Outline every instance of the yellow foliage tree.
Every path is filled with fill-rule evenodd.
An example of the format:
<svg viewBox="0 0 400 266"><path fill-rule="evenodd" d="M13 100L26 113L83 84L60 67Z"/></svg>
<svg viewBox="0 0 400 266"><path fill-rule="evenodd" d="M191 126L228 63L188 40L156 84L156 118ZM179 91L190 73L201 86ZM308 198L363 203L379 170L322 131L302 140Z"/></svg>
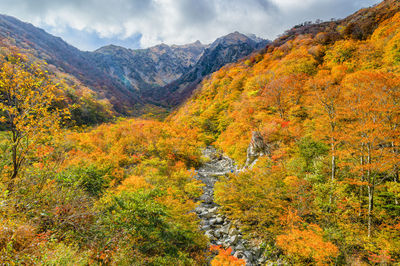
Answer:
<svg viewBox="0 0 400 266"><path fill-rule="evenodd" d="M11 190L15 179L18 175L26 159L27 153L31 150L32 146L44 138L50 136L59 131L61 118L69 115L68 110L57 107L57 102L63 100L62 93L58 85L53 83L50 77L39 65L29 62L26 57L12 51L2 59L0 70L0 121L6 124L6 127L9 132L9 139L11 151L12 169L10 175L9 190Z"/></svg>

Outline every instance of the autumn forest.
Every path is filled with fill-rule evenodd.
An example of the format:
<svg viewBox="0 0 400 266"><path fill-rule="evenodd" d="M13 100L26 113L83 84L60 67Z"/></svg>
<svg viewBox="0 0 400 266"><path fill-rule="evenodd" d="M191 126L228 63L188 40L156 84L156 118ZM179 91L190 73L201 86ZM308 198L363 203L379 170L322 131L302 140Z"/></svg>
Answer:
<svg viewBox="0 0 400 266"><path fill-rule="evenodd" d="M400 2L387 0L375 6L361 10L346 19L297 25L267 45L205 77L186 101L175 107L150 103L134 117L121 113L107 97L98 97L97 91L71 74L65 73L11 38L2 39L0 50L0 265L378 265L398 265L400 259Z"/></svg>

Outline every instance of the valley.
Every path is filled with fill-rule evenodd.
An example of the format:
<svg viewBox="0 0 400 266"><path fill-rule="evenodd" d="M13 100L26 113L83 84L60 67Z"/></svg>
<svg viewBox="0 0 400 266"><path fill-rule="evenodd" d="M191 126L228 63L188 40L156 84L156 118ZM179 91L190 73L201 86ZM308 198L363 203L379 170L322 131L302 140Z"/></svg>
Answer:
<svg viewBox="0 0 400 266"><path fill-rule="evenodd" d="M208 45L198 41L183 45L162 44L141 49L131 49L109 44L91 52L80 50L32 25L5 15L0 17L0 265L361 265L398 265L400 259L400 1L386 0L343 18L298 24L270 41L237 32L224 35Z"/></svg>

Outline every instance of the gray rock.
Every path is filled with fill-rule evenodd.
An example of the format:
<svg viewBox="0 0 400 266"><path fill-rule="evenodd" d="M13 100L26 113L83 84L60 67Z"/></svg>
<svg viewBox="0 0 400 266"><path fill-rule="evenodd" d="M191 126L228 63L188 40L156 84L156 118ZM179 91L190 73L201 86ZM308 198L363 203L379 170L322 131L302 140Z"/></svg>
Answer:
<svg viewBox="0 0 400 266"><path fill-rule="evenodd" d="M225 226L227 225L223 226L221 229L221 232L226 235L229 234L229 226Z"/></svg>
<svg viewBox="0 0 400 266"><path fill-rule="evenodd" d="M260 257L262 252L260 248L256 248L252 250L254 251L253 252L256 257Z"/></svg>
<svg viewBox="0 0 400 266"><path fill-rule="evenodd" d="M239 233L239 232L235 227L231 227L230 231L229 229L229 234L232 235L238 235Z"/></svg>
<svg viewBox="0 0 400 266"><path fill-rule="evenodd" d="M229 240L229 241L232 245L236 245L237 244L239 239L237 235L233 235Z"/></svg>
<svg viewBox="0 0 400 266"><path fill-rule="evenodd" d="M253 259L253 256L251 252L247 251L245 251L244 254L246 258L250 261L254 260Z"/></svg>
<svg viewBox="0 0 400 266"><path fill-rule="evenodd" d="M257 131L253 131L252 133L252 137L251 141L247 150L247 154L246 167L247 167L251 166L254 161L259 157L268 154L270 154L270 147L265 143L263 138L261 134Z"/></svg>
<svg viewBox="0 0 400 266"><path fill-rule="evenodd" d="M216 223L218 224L222 224L224 220L222 219L224 218L218 217L216 219Z"/></svg>
<svg viewBox="0 0 400 266"><path fill-rule="evenodd" d="M201 227L201 230L206 231L208 231L212 228L208 225L204 225L206 226Z"/></svg>
<svg viewBox="0 0 400 266"><path fill-rule="evenodd" d="M214 231L213 235L217 238L220 238L221 236L221 231L219 230L215 230L217 231Z"/></svg>
<svg viewBox="0 0 400 266"><path fill-rule="evenodd" d="M218 207L213 207L215 208L212 208L208 210L210 214L211 213L216 214L218 210Z"/></svg>
<svg viewBox="0 0 400 266"><path fill-rule="evenodd" d="M196 213L199 214L203 213L205 210L205 208L201 207L197 207L196 209Z"/></svg>
<svg viewBox="0 0 400 266"><path fill-rule="evenodd" d="M245 250L245 248L242 243L239 243L235 248L236 250L240 250L241 251Z"/></svg>
<svg viewBox="0 0 400 266"><path fill-rule="evenodd" d="M215 216L213 215L215 214L208 212L204 212L199 216L205 217L203 218L209 219Z"/></svg>
<svg viewBox="0 0 400 266"><path fill-rule="evenodd" d="M244 254L242 252L238 251L237 250L234 254L235 257L240 259L244 257Z"/></svg>
<svg viewBox="0 0 400 266"><path fill-rule="evenodd" d="M243 239L240 231L227 219L222 215L218 213L220 207L214 202L214 184L224 175L233 171L238 171L234 164L233 160L219 153L213 148L208 148L204 151L204 155L209 158L209 162L204 164L198 171L196 178L204 183L203 194L198 200L203 202L194 210L201 220L200 227L208 238L211 244L221 245L225 248L232 247L232 254L236 254L238 258L242 258L246 260L246 265L261 265L265 260L259 262L261 254L260 249L254 248L245 248L252 245ZM260 156L267 154L269 147L264 142L260 134L255 131L248 150L248 160L254 161ZM244 169L239 171L246 171L246 167ZM247 168L252 166L246 165Z"/></svg>
<svg viewBox="0 0 400 266"><path fill-rule="evenodd" d="M225 241L222 243L222 246L226 249L230 247L230 244Z"/></svg>

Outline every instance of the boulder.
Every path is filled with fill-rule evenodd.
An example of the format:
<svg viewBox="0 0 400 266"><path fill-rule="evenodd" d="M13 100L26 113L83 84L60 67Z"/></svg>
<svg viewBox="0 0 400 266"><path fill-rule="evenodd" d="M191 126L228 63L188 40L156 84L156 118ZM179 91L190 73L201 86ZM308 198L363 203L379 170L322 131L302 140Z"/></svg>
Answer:
<svg viewBox="0 0 400 266"><path fill-rule="evenodd" d="M244 255L242 252L238 251L237 250L234 254L234 257L241 259L245 256Z"/></svg>
<svg viewBox="0 0 400 266"><path fill-rule="evenodd" d="M215 230L217 231L214 231L213 235L217 238L220 238L221 236L221 231L219 230Z"/></svg>
<svg viewBox="0 0 400 266"><path fill-rule="evenodd" d="M237 235L234 235L230 237L229 241L232 245L236 245L239 239Z"/></svg>
<svg viewBox="0 0 400 266"><path fill-rule="evenodd" d="M262 251L261 248L255 248L252 250L254 255L256 256L254 257L259 257L262 255Z"/></svg>
<svg viewBox="0 0 400 266"><path fill-rule="evenodd" d="M215 216L214 215L214 214L206 211L204 212L199 216L205 217L203 218L209 219Z"/></svg>
<svg viewBox="0 0 400 266"><path fill-rule="evenodd" d="M221 228L221 232L226 235L230 234L229 233L229 226L224 226Z"/></svg>
<svg viewBox="0 0 400 266"><path fill-rule="evenodd" d="M242 243L240 243L234 248L237 250L241 251L245 250L245 248Z"/></svg>
<svg viewBox="0 0 400 266"><path fill-rule="evenodd" d="M200 214L204 212L205 210L205 208L201 207L197 207L195 210L197 214Z"/></svg>
<svg viewBox="0 0 400 266"><path fill-rule="evenodd" d="M215 207L210 209L207 211L210 213L216 214L218 210L218 207Z"/></svg>
<svg viewBox="0 0 400 266"><path fill-rule="evenodd" d="M211 230L211 227L208 225L204 225L206 226L201 227L201 230L206 231Z"/></svg>
<svg viewBox="0 0 400 266"><path fill-rule="evenodd" d="M233 235L231 236L235 235L238 235L239 233L239 232L235 227L231 227L231 229L229 231L229 235Z"/></svg>
<svg viewBox="0 0 400 266"><path fill-rule="evenodd" d="M252 261L253 259L253 254L251 252L247 251L245 251L244 254L248 261Z"/></svg>

